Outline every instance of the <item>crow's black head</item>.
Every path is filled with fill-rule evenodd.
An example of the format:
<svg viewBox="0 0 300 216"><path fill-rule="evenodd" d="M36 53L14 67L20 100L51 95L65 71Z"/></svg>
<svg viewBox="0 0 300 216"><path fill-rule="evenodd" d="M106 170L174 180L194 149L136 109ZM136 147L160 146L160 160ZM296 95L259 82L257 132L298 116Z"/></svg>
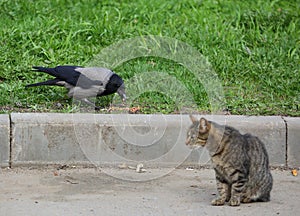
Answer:
<svg viewBox="0 0 300 216"><path fill-rule="evenodd" d="M124 83L121 77L120 78L117 74L113 74L110 78L105 87L105 91L101 93L100 97L101 96L108 95L118 92L118 93L124 102L126 100L125 87Z"/></svg>

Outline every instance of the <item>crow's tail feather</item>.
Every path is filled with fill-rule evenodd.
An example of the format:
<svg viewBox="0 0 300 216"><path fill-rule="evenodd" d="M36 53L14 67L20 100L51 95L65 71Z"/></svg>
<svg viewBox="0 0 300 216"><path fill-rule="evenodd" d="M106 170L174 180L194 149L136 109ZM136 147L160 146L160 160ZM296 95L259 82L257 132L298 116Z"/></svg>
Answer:
<svg viewBox="0 0 300 216"><path fill-rule="evenodd" d="M34 66L31 68L36 69L33 71L43 72L56 77L58 76L58 72L54 69L56 68L49 68L38 66Z"/></svg>
<svg viewBox="0 0 300 216"><path fill-rule="evenodd" d="M58 79L53 79L49 80L42 82L31 84L25 86L26 88L31 87L46 85L61 85L57 82L61 81Z"/></svg>

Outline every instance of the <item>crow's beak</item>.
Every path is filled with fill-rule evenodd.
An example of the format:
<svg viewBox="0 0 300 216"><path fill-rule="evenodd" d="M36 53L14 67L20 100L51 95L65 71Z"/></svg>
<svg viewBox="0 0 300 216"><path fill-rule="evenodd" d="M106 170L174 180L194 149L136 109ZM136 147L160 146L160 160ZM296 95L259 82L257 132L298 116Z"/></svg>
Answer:
<svg viewBox="0 0 300 216"><path fill-rule="evenodd" d="M124 84L122 84L117 91L117 92L121 98L123 102L126 102L127 97L125 92L125 88Z"/></svg>
<svg viewBox="0 0 300 216"><path fill-rule="evenodd" d="M121 98L122 100L122 102L126 102L127 96L126 98L126 94L122 94Z"/></svg>

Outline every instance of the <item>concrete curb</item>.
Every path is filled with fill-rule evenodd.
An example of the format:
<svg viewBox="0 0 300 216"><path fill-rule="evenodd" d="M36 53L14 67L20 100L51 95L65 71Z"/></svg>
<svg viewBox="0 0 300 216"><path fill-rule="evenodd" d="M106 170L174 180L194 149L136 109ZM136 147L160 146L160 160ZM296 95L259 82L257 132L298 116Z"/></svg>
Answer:
<svg viewBox="0 0 300 216"><path fill-rule="evenodd" d="M9 166L10 154L10 124L9 115L3 114L4 115L0 115L0 165L1 167L5 167Z"/></svg>
<svg viewBox="0 0 300 216"><path fill-rule="evenodd" d="M182 164L187 165L209 165L209 157L205 149L191 150L186 147L184 143L186 135L186 131L190 124L189 115L137 115L115 114L83 114L79 113L73 114L51 113L13 113L9 115L0 115L0 162L2 167L9 166L33 166L49 164L82 164L89 165L94 164L99 166L125 163L130 164L144 163L148 165L167 165L178 166ZM271 165L276 166L300 167L300 118L289 118L277 116L266 116L262 117L252 116L235 116L207 115L207 119L232 126L238 129L243 133L251 133L259 137L265 144L268 151Z"/></svg>
<svg viewBox="0 0 300 216"><path fill-rule="evenodd" d="M291 167L299 167L300 165L300 118L298 118L284 117L287 127L287 138L286 136L287 142L287 164Z"/></svg>

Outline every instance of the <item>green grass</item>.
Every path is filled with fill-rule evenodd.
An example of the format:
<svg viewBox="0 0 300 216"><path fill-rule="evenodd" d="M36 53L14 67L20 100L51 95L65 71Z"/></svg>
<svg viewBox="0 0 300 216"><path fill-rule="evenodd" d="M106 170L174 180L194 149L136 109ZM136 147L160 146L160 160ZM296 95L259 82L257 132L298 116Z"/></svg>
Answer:
<svg viewBox="0 0 300 216"><path fill-rule="evenodd" d="M300 0L272 1L268 0L240 1L187 0L179 1L149 1L143 0L133 1L89 0L91 1L69 0L0 0L0 94L0 113L7 113L17 111L42 112L73 112L72 100L67 98L65 89L57 87L23 88L26 84L44 80L49 76L29 71L33 65L49 66L64 65L87 65L101 50L122 40L144 35L157 35L177 39L197 49L210 63L222 84L226 101L224 105L232 114L255 115L279 115L300 116L300 71ZM193 100L199 112L211 112L209 99L201 81L196 80L191 71L176 62L157 57L142 57L122 63L113 69L124 78L126 83L144 71L162 71L176 78L190 93L189 97ZM179 104L171 97L154 91L142 94L132 100L131 106L140 106L142 113L173 113L190 104ZM108 106L113 96L98 99L100 105ZM142 88L144 83L138 83Z"/></svg>

